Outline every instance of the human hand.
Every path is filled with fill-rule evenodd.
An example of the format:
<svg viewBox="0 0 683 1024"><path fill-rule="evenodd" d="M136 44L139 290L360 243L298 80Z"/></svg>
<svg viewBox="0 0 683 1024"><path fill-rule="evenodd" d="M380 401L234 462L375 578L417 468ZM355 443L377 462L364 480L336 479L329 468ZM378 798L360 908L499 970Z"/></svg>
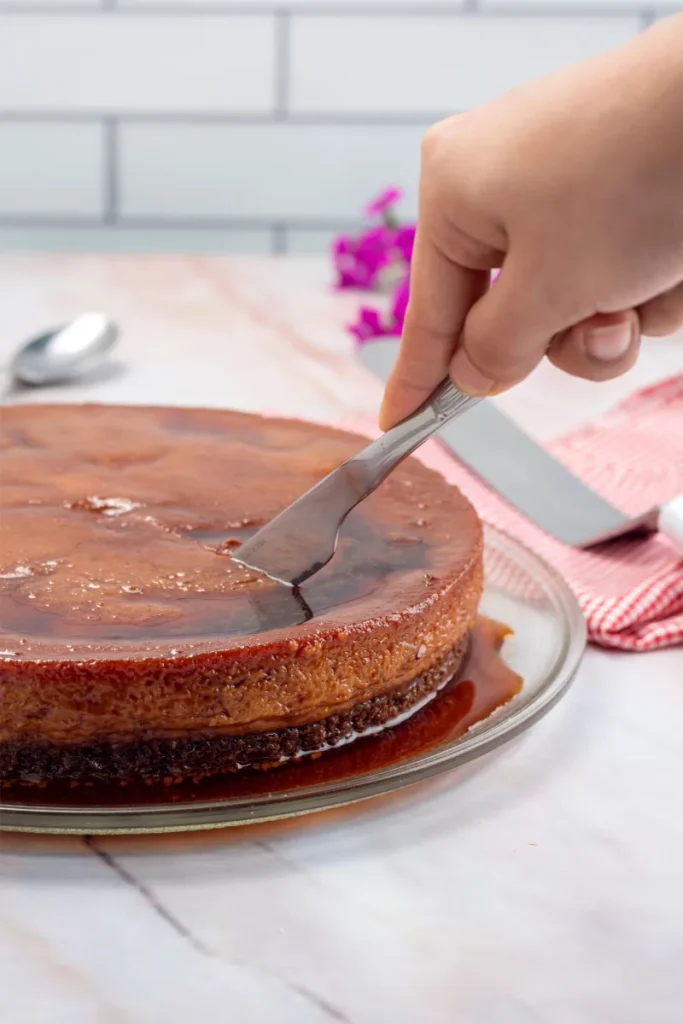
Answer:
<svg viewBox="0 0 683 1024"><path fill-rule="evenodd" d="M496 394L527 376L544 356L569 373L596 381L610 379L630 369L637 357L641 334L664 335L683 327L683 15L660 24L620 49L513 91L476 110L447 119L431 128L424 139L417 236L411 269L411 291L399 356L385 393L380 422L385 429L410 413L448 373L460 388L470 394ZM503 268L491 287L489 272Z"/></svg>

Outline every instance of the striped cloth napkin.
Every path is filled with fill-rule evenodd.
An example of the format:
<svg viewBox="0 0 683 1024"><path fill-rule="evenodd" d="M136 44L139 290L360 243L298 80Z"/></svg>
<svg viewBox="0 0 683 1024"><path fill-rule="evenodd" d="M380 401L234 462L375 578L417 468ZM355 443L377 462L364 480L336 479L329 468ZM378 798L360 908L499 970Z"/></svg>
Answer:
<svg viewBox="0 0 683 1024"><path fill-rule="evenodd" d="M588 551L573 549L549 536L491 491L435 440L425 443L416 456L457 486L470 498L483 520L511 534L543 557L563 575L575 594L586 618L590 639L598 645L629 651L647 651L683 643L683 559L666 539L657 535L616 541L599 549ZM641 390L599 420L547 445L550 452L579 478L628 515L638 515L683 493L683 374ZM372 421L355 421L343 425L359 433L375 437L379 431Z"/></svg>

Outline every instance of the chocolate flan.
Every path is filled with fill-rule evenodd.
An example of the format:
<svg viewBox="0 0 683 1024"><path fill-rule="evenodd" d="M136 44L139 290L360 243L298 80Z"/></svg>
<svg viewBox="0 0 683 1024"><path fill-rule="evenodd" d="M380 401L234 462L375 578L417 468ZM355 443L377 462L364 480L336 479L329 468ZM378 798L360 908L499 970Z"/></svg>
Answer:
<svg viewBox="0 0 683 1024"><path fill-rule="evenodd" d="M0 417L0 779L39 783L61 778L115 780L177 778L279 763L340 744L408 718L455 676L465 654L482 589L482 533L477 515L461 493L415 459L408 460L346 520L335 559L296 592L240 565L231 556L245 539L365 443L360 437L321 425L207 409L104 406L26 406L5 407Z"/></svg>

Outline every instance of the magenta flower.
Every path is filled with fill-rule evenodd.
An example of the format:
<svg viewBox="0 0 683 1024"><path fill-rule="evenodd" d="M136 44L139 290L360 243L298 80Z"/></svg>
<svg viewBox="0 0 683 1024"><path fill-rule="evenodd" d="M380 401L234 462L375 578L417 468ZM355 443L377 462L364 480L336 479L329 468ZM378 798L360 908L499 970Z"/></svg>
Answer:
<svg viewBox="0 0 683 1024"><path fill-rule="evenodd" d="M362 307L359 312L359 320L348 329L356 336L358 344L362 345L376 337L391 336L400 336L403 329L409 297L409 275L406 275L394 291L390 313L387 322L383 322L379 311L369 307Z"/></svg>
<svg viewBox="0 0 683 1024"><path fill-rule="evenodd" d="M402 193L400 189L396 188L388 188L382 192L365 207L364 212L365 216L371 218L378 216L386 216L390 211L392 206L402 198Z"/></svg>
<svg viewBox="0 0 683 1024"><path fill-rule="evenodd" d="M335 243L333 249L333 258L337 274L337 288L348 288L371 289L374 284L377 272L374 258L368 259L369 254L360 252L359 240L341 236Z"/></svg>
<svg viewBox="0 0 683 1024"><path fill-rule="evenodd" d="M359 237L357 252L359 259L375 274L389 262L393 243L394 232L384 226L378 226L370 229Z"/></svg>
<svg viewBox="0 0 683 1024"><path fill-rule="evenodd" d="M391 313L392 323L391 334L400 336L403 329L409 297L409 273L398 286L395 291L393 297Z"/></svg>
<svg viewBox="0 0 683 1024"><path fill-rule="evenodd" d="M403 195L398 188L385 190L365 207L365 216L372 218L380 217L381 221L355 237L345 235L338 238L333 245L332 254L337 276L337 287L385 291L391 282L399 281L393 292L390 309L387 315L367 306L360 308L357 321L348 328L361 345L374 338L402 333L409 297L409 271L413 253L416 229L414 224L400 225L392 207Z"/></svg>
<svg viewBox="0 0 683 1024"><path fill-rule="evenodd" d="M407 225L398 229L394 241L394 245L396 249L405 263L410 264L413 252L416 229L416 225Z"/></svg>
<svg viewBox="0 0 683 1024"><path fill-rule="evenodd" d="M361 307L358 320L355 324L350 325L349 329L355 336L359 344L363 344L375 337L382 336L388 333L382 324L379 312L377 310L367 307Z"/></svg>
<svg viewBox="0 0 683 1024"><path fill-rule="evenodd" d="M337 274L337 288L356 288L370 290L375 286L379 272L389 263L394 234L383 226L371 228L355 239L348 236L342 236L335 241L333 248L333 258Z"/></svg>
<svg viewBox="0 0 683 1024"><path fill-rule="evenodd" d="M337 275L337 287L341 288L368 287L368 279L367 268L358 262L356 254L357 241L347 236L341 236L333 243L332 254L333 260Z"/></svg>

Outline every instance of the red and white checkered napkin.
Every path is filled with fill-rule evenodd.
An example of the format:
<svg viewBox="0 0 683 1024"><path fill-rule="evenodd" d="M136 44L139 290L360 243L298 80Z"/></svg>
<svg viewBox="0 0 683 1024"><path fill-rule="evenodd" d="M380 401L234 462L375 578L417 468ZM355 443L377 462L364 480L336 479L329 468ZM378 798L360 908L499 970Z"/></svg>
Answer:
<svg viewBox="0 0 683 1024"><path fill-rule="evenodd" d="M513 535L543 557L565 577L579 601L586 618L590 639L599 645L631 651L646 651L683 643L683 560L667 540L658 536L617 541L596 551L578 551L552 538L497 496L434 440L421 447L417 457L464 491L485 521ZM548 445L553 455L583 481L626 514L636 515L683 493L683 374L638 392L600 420ZM372 422L355 421L344 426L372 436L379 432Z"/></svg>

